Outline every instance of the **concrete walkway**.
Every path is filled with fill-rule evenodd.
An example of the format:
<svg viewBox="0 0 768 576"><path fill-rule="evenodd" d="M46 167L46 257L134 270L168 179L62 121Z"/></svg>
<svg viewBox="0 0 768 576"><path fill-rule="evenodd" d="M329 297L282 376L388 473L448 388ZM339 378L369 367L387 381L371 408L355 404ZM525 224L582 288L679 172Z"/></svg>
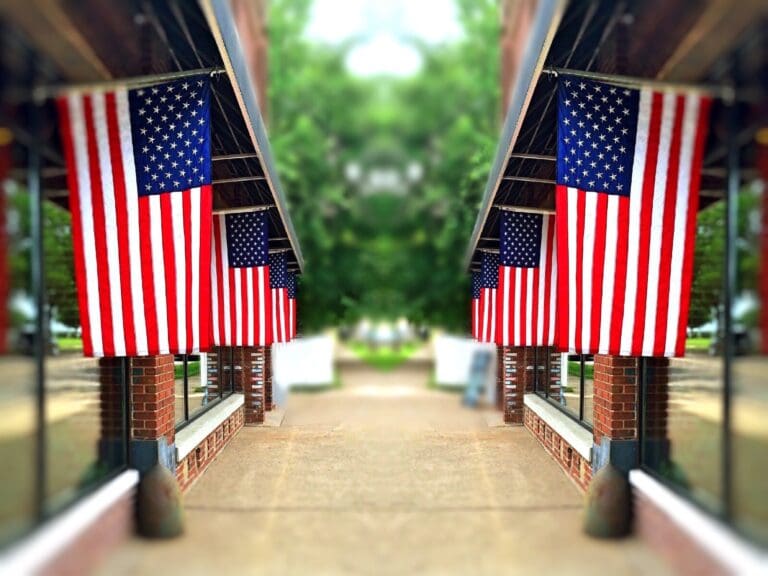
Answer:
<svg viewBox="0 0 768 576"><path fill-rule="evenodd" d="M361 365L344 365L341 390L291 396L283 425L278 428L246 428L237 436L186 496L188 534L179 540L156 543L135 539L116 553L102 569L102 574L343 574L386 575L427 574L664 574L668 570L637 540L608 543L586 539L579 531L583 496L524 428L492 427L483 413L461 408L458 395L427 390L428 367L407 364L391 373L379 373Z"/></svg>

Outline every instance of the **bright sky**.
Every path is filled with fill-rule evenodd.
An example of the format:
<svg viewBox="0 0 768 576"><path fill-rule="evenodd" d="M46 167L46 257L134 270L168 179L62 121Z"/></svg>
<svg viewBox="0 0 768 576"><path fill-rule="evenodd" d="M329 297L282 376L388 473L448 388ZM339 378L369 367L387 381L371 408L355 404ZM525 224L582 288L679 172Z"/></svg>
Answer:
<svg viewBox="0 0 768 576"><path fill-rule="evenodd" d="M431 44L435 44L459 39L461 32L454 0L314 0L307 36L311 40L332 43L355 39L355 44L347 59L347 68L354 74L361 76L389 75L394 76L408 76L418 72L422 64L422 58L410 42L413 37Z"/></svg>

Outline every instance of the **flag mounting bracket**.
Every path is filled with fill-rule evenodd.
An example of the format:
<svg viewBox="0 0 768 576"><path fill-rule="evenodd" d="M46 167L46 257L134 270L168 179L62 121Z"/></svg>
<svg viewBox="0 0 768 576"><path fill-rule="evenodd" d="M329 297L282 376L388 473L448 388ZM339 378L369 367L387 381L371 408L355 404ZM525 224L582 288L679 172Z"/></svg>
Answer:
<svg viewBox="0 0 768 576"><path fill-rule="evenodd" d="M211 67L198 69L163 73L130 78L126 78L79 84L40 85L34 88L31 94L33 101L40 103L50 98L56 97L68 92L96 90L106 90L112 88L138 88L183 78L206 75L213 76L226 73L226 69L222 67Z"/></svg>
<svg viewBox="0 0 768 576"><path fill-rule="evenodd" d="M523 206L496 204L495 203L494 207L500 210L505 211L523 213L537 214L550 215L555 214L555 209L539 208Z"/></svg>
<svg viewBox="0 0 768 576"><path fill-rule="evenodd" d="M275 207L275 204L266 204L268 205L238 207L226 208L214 209L213 212L214 215L228 214L235 214L266 211Z"/></svg>
<svg viewBox="0 0 768 576"><path fill-rule="evenodd" d="M727 103L733 102L736 98L735 87L728 85L691 84L638 77L625 76L554 67L544 67L541 72L556 78L562 75L567 75L612 83L623 87L638 89L644 87L650 87L662 90L679 90L710 94L711 96L721 99Z"/></svg>

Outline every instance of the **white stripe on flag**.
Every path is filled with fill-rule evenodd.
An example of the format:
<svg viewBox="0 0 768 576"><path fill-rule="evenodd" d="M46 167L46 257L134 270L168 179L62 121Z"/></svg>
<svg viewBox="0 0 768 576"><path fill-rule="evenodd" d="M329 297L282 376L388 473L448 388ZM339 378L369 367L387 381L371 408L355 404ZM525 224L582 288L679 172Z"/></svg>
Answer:
<svg viewBox="0 0 768 576"><path fill-rule="evenodd" d="M689 94L686 98L682 129L682 136L677 187L678 193L675 214L674 228L671 263L669 307L665 344L665 355L672 356L676 350L680 312L682 279L689 201L689 194L695 141L701 100L699 94Z"/></svg>
<svg viewBox="0 0 768 576"><path fill-rule="evenodd" d="M525 340L524 344L529 346L533 344L532 327L533 310L535 305L533 298L533 280L535 269L530 267L527 271L527 286L523 288L526 290L526 304L525 317L526 321L525 330Z"/></svg>
<svg viewBox="0 0 768 576"><path fill-rule="evenodd" d="M589 348L591 337L591 314L592 306L598 304L592 302L592 285L594 262L595 225L597 214L597 202L598 192L582 192L585 196L584 228L582 262L582 298L581 307L582 323L581 346L582 350Z"/></svg>
<svg viewBox="0 0 768 576"><path fill-rule="evenodd" d="M512 345L517 346L521 344L521 293L524 288L522 285L522 269L517 266L514 270L515 279L514 302L514 320L513 327L514 331L512 341Z"/></svg>
<svg viewBox="0 0 768 576"><path fill-rule="evenodd" d="M211 235L211 280L212 292L211 296L212 310L212 324L215 344L221 345L220 338L219 310L218 299L221 292L221 281L218 277L218 260L214 232ZM212 227L212 232L218 226L220 230L220 216L214 216L214 223Z"/></svg>
<svg viewBox="0 0 768 576"><path fill-rule="evenodd" d="M536 331L536 342L542 345L547 345L543 342L544 336L544 312L547 305L546 298L546 282L549 272L547 268L548 238L548 231L551 217L545 216L542 219L542 226L541 249L539 264L539 270L538 305L538 311Z"/></svg>
<svg viewBox="0 0 768 576"><path fill-rule="evenodd" d="M114 346L114 352L116 356L124 356L126 347L124 329L120 275L120 254L117 239L117 232L118 228L112 166L110 152L109 136L107 130L107 121L105 97L105 92L94 92L91 97L93 122L96 140L96 147L100 173L102 194L100 199L92 199L101 202L104 214L106 245L107 253L101 256L106 262L110 286L109 295L112 324L112 335Z"/></svg>
<svg viewBox="0 0 768 576"><path fill-rule="evenodd" d="M278 328L278 322L279 322L277 309L279 304L278 298L279 296L279 289L270 288L271 292L272 299L272 316L273 338L274 342L280 342L280 334Z"/></svg>
<svg viewBox="0 0 768 576"><path fill-rule="evenodd" d="M629 355L631 350L634 328L638 279L638 272L640 217L642 202L645 165L647 154L652 100L653 96L650 90L645 89L640 91L638 123L635 146L635 151L630 192L628 246L625 293L620 351L621 355Z"/></svg>
<svg viewBox="0 0 768 576"><path fill-rule="evenodd" d="M500 268L503 270L504 278L504 288L502 296L502 307L501 311L502 317L502 330L501 339L504 346L509 345L510 336L510 328L509 324L510 316L510 275L511 271L509 266L504 266Z"/></svg>
<svg viewBox="0 0 768 576"><path fill-rule="evenodd" d="M488 342L492 343L495 342L496 323L497 305L496 299L497 299L497 288L493 288L489 290L491 297L490 296L491 308L491 314L490 333L489 337Z"/></svg>
<svg viewBox="0 0 768 576"><path fill-rule="evenodd" d="M171 208L171 223L172 227L175 271L176 302L170 304L176 308L178 348L188 353L186 343L187 336L186 315L187 306L186 297L187 278L186 271L186 240L184 231L183 196L186 192L169 192Z"/></svg>
<svg viewBox="0 0 768 576"><path fill-rule="evenodd" d="M606 231L602 299L600 303L601 311L600 337L598 346L600 353L604 354L608 353L610 343L611 325L611 319L613 308L615 279L616 255L618 236L618 220L620 196L613 194L609 194L607 199L606 222Z"/></svg>
<svg viewBox="0 0 768 576"><path fill-rule="evenodd" d="M99 303L99 285L97 269L97 257L95 247L95 239L91 190L91 182L89 168L89 160L82 98L77 95L70 95L67 99L69 109L75 161L76 162L80 211L79 217L82 230L82 237L84 257L87 301L93 356L103 356L103 340L101 328L101 317Z"/></svg>
<svg viewBox="0 0 768 576"><path fill-rule="evenodd" d="M247 294L247 308L246 312L247 330L247 342L243 343L246 345L254 345L254 268L250 267L245 270L247 282L246 290Z"/></svg>
<svg viewBox="0 0 768 576"><path fill-rule="evenodd" d="M133 314L136 345L136 351L138 355L148 355L148 347L146 317L142 277L142 266L140 248L139 202L135 166L127 90L116 90L115 100L125 184L127 220L128 224L128 253L131 278L131 294L122 296L131 298Z"/></svg>
<svg viewBox="0 0 768 576"><path fill-rule="evenodd" d="M154 283L158 333L158 343L159 353L164 354L170 351L169 341L167 307L165 279L164 253L162 229L163 225L160 201L160 195L153 194L148 197L150 216L150 237L152 264L151 262Z"/></svg>
<svg viewBox="0 0 768 576"><path fill-rule="evenodd" d="M656 319L658 300L659 277L665 207L666 189L669 166L670 154L678 151L671 151L672 134L676 112L676 93L666 92L663 97L660 137L652 201L652 215L649 248L649 257L646 306L644 322L644 329L642 347L643 355L650 356L653 352L656 328Z"/></svg>
<svg viewBox="0 0 768 576"><path fill-rule="evenodd" d="M567 241L568 249L568 259L570 263L568 267L569 277L569 285L572 289L568 290L569 304L569 331L567 345L568 349L572 352L577 352L575 349L575 336L577 311L576 292L574 288L580 279L577 276L576 264L577 260L577 244L576 239L578 227L577 200L579 192L576 188L568 187L567 192L568 206L567 210L568 218L568 237Z"/></svg>
<svg viewBox="0 0 768 576"><path fill-rule="evenodd" d="M265 304L266 296L264 287L265 281L264 276L266 271L262 265L257 268L258 280L258 296L259 318L259 336L258 345L266 345L266 322L265 313L266 315Z"/></svg>
<svg viewBox="0 0 768 576"><path fill-rule="evenodd" d="M551 275L549 301L549 317L548 340L547 344L551 346L555 343L555 330L557 283L558 268L557 263L557 242L553 240L552 251L552 265L550 271ZM551 222L554 226L554 217Z"/></svg>
<svg viewBox="0 0 768 576"><path fill-rule="evenodd" d="M229 266L227 244L226 238L227 234L226 221L225 215L220 215L221 228L220 239L222 266L222 277L221 281L223 297L224 327L224 341L221 345L229 346L233 345L231 318L230 286L229 279Z"/></svg>

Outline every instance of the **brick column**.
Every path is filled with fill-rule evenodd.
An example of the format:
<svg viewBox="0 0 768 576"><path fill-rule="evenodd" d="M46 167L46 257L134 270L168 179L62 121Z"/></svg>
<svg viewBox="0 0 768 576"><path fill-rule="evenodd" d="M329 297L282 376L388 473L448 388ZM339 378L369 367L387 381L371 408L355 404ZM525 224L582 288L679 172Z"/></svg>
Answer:
<svg viewBox="0 0 768 576"><path fill-rule="evenodd" d="M645 421L643 425L643 432L644 444L643 455L644 463L658 470L662 463L669 462L670 444L668 436L669 369L669 358L646 358L645 363L645 374L646 378L645 395L643 399L645 411Z"/></svg>
<svg viewBox="0 0 768 576"><path fill-rule="evenodd" d="M241 389L244 396L244 425L249 426L257 425L264 422L264 407L265 403L264 394L265 389L264 382L264 373L265 357L264 350L269 349L264 347L241 347L235 349L235 364L239 365L241 369L236 372L236 389Z"/></svg>
<svg viewBox="0 0 768 576"><path fill-rule="evenodd" d="M504 396L503 373L504 366L503 361L503 346L497 346L496 365L496 409L504 411Z"/></svg>
<svg viewBox="0 0 768 576"><path fill-rule="evenodd" d="M105 464L111 468L124 464L123 440L124 428L124 419L128 416L123 414L123 358L99 358L100 415L100 432L98 448L98 461Z"/></svg>
<svg viewBox="0 0 768 576"><path fill-rule="evenodd" d="M143 472L160 462L175 474L176 469L174 412L175 408L174 387L175 382L173 354L160 356L136 357L131 359L131 418L130 422L131 434L131 456L134 467Z"/></svg>
<svg viewBox="0 0 768 576"><path fill-rule="evenodd" d="M534 372L532 368L535 360L533 347L501 347L501 353L502 357L500 365L501 375L503 382L503 395L504 421L508 423L522 425L524 413L524 395L527 390L533 390Z"/></svg>
<svg viewBox="0 0 768 576"><path fill-rule="evenodd" d="M273 394L272 367L272 349L270 345L262 348L264 352L264 411L271 411L275 407Z"/></svg>
<svg viewBox="0 0 768 576"><path fill-rule="evenodd" d="M593 432L594 443L592 463L593 473L609 462L622 470L627 471L636 465L638 449L637 442L638 421L637 400L637 387L639 380L639 358L602 355L594 355L594 399Z"/></svg>

